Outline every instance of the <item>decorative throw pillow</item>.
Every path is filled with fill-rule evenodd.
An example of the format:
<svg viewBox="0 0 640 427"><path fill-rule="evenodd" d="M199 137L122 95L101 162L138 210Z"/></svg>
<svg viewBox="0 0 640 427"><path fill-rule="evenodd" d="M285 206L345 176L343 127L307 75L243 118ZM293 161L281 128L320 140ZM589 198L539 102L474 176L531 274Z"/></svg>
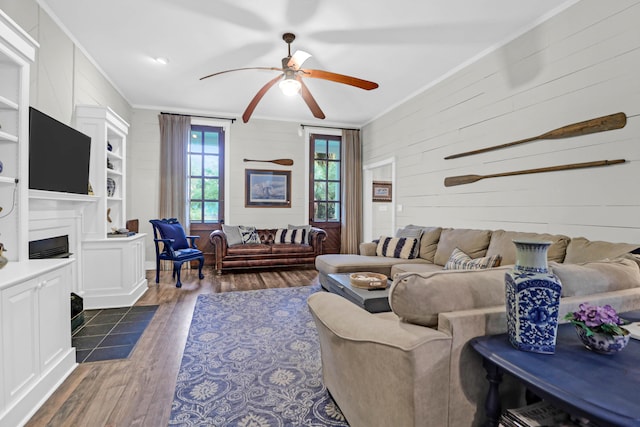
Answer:
<svg viewBox="0 0 640 427"><path fill-rule="evenodd" d="M174 250L178 250L185 249L189 248L189 244L186 237L184 230L181 224L175 218L171 218L164 222L157 222L156 224L158 228L163 239L172 239L171 248Z"/></svg>
<svg viewBox="0 0 640 427"><path fill-rule="evenodd" d="M403 228L399 228L396 232L395 237L416 238L419 242L423 232L422 228L407 227ZM419 244L415 246L414 251L411 257L412 259L418 257L420 250L420 246Z"/></svg>
<svg viewBox="0 0 640 427"><path fill-rule="evenodd" d="M302 229L306 231L307 241L308 242L310 243L311 239L310 230L311 232L311 225L294 225L288 224L288 227L286 227L290 230Z"/></svg>
<svg viewBox="0 0 640 427"><path fill-rule="evenodd" d="M238 226L222 225L222 228L226 238L228 246L238 245L243 243L241 234Z"/></svg>
<svg viewBox="0 0 640 427"><path fill-rule="evenodd" d="M453 251L449 259L445 265L443 270L472 270L485 269L499 266L501 261L501 256L497 255L473 259L467 254L456 247Z"/></svg>
<svg viewBox="0 0 640 427"><path fill-rule="evenodd" d="M277 229L274 239L274 244L283 244L288 243L303 244L307 244L308 240L307 234L307 230L303 228L298 228L294 229Z"/></svg>
<svg viewBox="0 0 640 427"><path fill-rule="evenodd" d="M414 238L394 237L389 237L381 236L376 248L376 255L379 256L407 259L411 259L415 258L415 248L418 244L418 239Z"/></svg>
<svg viewBox="0 0 640 427"><path fill-rule="evenodd" d="M256 231L256 228L252 226L239 226L239 230L242 237L242 244L253 244L257 243L257 244L261 243L259 236Z"/></svg>

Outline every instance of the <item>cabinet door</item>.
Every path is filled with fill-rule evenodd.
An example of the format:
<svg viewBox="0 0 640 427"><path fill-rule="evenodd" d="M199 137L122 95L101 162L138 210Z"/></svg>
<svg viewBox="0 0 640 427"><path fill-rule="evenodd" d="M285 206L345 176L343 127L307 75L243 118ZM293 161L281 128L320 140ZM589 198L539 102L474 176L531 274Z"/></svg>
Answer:
<svg viewBox="0 0 640 427"><path fill-rule="evenodd" d="M38 284L39 320L39 346L40 366L43 373L56 363L65 353L71 344L70 306L71 276L70 267L68 266L42 276Z"/></svg>
<svg viewBox="0 0 640 427"><path fill-rule="evenodd" d="M4 388L5 401L7 405L26 391L38 375L38 361L39 357L38 338L38 329L39 321L37 307L38 298L37 286L40 281L33 279L2 291L2 344L4 379L5 390Z"/></svg>

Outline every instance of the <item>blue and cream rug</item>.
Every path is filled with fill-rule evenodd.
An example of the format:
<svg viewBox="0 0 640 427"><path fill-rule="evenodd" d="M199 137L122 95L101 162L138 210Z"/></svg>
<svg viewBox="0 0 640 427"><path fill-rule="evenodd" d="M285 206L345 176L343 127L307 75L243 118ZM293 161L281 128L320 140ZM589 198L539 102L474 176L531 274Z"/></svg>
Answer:
<svg viewBox="0 0 640 427"><path fill-rule="evenodd" d="M318 338L314 322L306 304L307 297L321 288L317 285L304 287L287 288L199 295L196 304L179 373L169 422L169 426L201 426L271 427L298 426L318 427L323 426L349 426L329 395L321 380L321 364Z"/></svg>

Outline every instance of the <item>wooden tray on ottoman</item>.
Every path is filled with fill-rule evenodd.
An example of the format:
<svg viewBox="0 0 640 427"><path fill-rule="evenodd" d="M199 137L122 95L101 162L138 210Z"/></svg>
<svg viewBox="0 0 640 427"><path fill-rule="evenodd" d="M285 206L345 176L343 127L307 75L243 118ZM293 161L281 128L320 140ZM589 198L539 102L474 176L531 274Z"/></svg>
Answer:
<svg viewBox="0 0 640 427"><path fill-rule="evenodd" d="M370 272L358 272L350 274L350 282L352 286L362 289L381 289L386 288L388 284L387 280L388 280L387 276L383 274Z"/></svg>

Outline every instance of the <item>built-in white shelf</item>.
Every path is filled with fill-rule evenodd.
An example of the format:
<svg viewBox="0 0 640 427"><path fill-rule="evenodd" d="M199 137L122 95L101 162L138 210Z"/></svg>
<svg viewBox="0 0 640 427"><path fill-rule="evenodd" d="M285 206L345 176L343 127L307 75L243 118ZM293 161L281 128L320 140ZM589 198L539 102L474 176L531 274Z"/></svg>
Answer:
<svg viewBox="0 0 640 427"><path fill-rule="evenodd" d="M107 169L107 174L109 175L122 176L122 172L112 169Z"/></svg>
<svg viewBox="0 0 640 427"><path fill-rule="evenodd" d="M0 140L5 141L14 142L18 142L18 137L15 135L4 132L0 130Z"/></svg>
<svg viewBox="0 0 640 427"><path fill-rule="evenodd" d="M0 177L0 184L13 184L17 183L17 179L15 177L1 176Z"/></svg>
<svg viewBox="0 0 640 427"><path fill-rule="evenodd" d="M39 200L48 201L53 201L71 203L94 203L99 200L99 196L88 195L69 193L57 192L53 191L35 190L31 189L29 192L29 199L35 201Z"/></svg>
<svg viewBox="0 0 640 427"><path fill-rule="evenodd" d="M110 159L118 160L122 160L122 156L119 155L111 151L107 151L107 157Z"/></svg>
<svg viewBox="0 0 640 427"><path fill-rule="evenodd" d="M0 96L0 109L5 110L18 110L19 106L16 102L12 101L1 95Z"/></svg>

